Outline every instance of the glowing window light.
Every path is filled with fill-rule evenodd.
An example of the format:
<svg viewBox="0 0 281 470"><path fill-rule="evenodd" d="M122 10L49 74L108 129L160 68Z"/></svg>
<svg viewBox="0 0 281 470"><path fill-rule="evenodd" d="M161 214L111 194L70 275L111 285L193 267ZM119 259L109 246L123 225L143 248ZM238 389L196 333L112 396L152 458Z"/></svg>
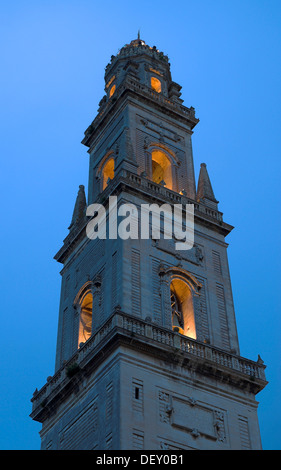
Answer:
<svg viewBox="0 0 281 470"><path fill-rule="evenodd" d="M154 77L151 77L151 85L152 89L158 93L162 92L161 91L161 82L158 78Z"/></svg>
<svg viewBox="0 0 281 470"><path fill-rule="evenodd" d="M109 93L109 97L111 97L114 93L116 89L116 85L114 84L111 88Z"/></svg>
<svg viewBox="0 0 281 470"><path fill-rule="evenodd" d="M110 158L106 163L104 166L103 173L103 190L106 188L110 180L112 180L114 177L114 158Z"/></svg>

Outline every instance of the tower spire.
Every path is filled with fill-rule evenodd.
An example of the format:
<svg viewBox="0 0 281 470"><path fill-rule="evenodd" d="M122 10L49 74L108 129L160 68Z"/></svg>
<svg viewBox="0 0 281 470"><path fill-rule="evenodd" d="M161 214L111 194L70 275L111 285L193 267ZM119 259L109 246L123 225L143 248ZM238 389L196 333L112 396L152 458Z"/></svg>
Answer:
<svg viewBox="0 0 281 470"><path fill-rule="evenodd" d="M218 202L215 197L208 173L206 163L201 163L200 173L199 176L197 190L197 201L204 200L208 199L206 200L212 201L212 202L217 204Z"/></svg>
<svg viewBox="0 0 281 470"><path fill-rule="evenodd" d="M84 185L80 185L79 188L75 204L71 223L69 227L69 231L74 225L77 225L83 218L85 214L86 206L86 201L85 190Z"/></svg>

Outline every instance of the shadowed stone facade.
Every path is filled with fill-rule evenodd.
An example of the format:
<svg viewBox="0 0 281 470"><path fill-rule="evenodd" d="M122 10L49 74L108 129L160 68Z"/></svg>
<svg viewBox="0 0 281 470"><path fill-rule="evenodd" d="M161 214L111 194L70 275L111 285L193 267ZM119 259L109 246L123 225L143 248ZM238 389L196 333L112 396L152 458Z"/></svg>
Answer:
<svg viewBox="0 0 281 470"><path fill-rule="evenodd" d="M228 263L226 237L233 227L224 221L216 200L205 163L202 163L197 185L195 180L191 137L198 121L194 108L183 106L179 85L172 81L169 60L162 52L138 39L123 47L111 60L105 70L105 95L100 102L97 116L86 131L82 142L89 150L89 177L87 199L83 184L79 189L68 234L55 258L63 267L55 372L41 389L33 392L31 417L42 423L42 449L144 449L159 450L200 449L261 449L261 445L255 396L266 384L263 360L253 361L240 356ZM90 219L86 214L87 206L97 202L108 207L110 196L117 196L119 209L125 202L138 208L143 204L194 204L195 242L191 251L175 250L175 239L90 239L85 232ZM178 323L172 318L175 312L179 317Z"/></svg>

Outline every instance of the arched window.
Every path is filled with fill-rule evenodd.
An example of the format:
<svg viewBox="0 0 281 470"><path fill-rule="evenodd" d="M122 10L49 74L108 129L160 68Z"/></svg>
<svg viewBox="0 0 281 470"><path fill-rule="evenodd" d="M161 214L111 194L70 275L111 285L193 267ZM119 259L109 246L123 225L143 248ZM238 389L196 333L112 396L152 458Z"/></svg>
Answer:
<svg viewBox="0 0 281 470"><path fill-rule="evenodd" d="M114 93L116 89L116 85L114 83L110 89L109 93L109 97L111 97Z"/></svg>
<svg viewBox="0 0 281 470"><path fill-rule="evenodd" d="M102 189L104 190L112 179L114 178L114 169L115 165L114 162L114 158L110 158L105 164L102 171Z"/></svg>
<svg viewBox="0 0 281 470"><path fill-rule="evenodd" d="M170 160L164 152L160 150L153 150L151 154L152 160L152 181L158 184L164 184L165 182L165 187L169 189L173 189L172 172L172 166Z"/></svg>
<svg viewBox="0 0 281 470"><path fill-rule="evenodd" d="M192 294L191 290L188 284L183 280L178 278L174 278L170 285L171 304L172 326L173 330L178 332L189 337L196 339L196 333L194 313Z"/></svg>
<svg viewBox="0 0 281 470"><path fill-rule="evenodd" d="M158 93L162 92L161 91L161 82L158 78L154 77L151 77L151 88Z"/></svg>
<svg viewBox="0 0 281 470"><path fill-rule="evenodd" d="M79 317L79 329L78 344L86 342L90 338L92 331L92 315L93 297L90 289L87 289L80 298L79 303L80 316Z"/></svg>

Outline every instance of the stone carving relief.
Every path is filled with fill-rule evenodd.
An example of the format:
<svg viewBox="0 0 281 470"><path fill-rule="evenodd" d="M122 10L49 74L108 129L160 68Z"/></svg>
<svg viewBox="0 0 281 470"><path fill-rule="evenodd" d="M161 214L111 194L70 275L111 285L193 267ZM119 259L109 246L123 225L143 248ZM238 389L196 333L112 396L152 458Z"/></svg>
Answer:
<svg viewBox="0 0 281 470"><path fill-rule="evenodd" d="M191 435L195 438L199 437L200 435L200 433L197 428L193 428L191 431Z"/></svg>
<svg viewBox="0 0 281 470"><path fill-rule="evenodd" d="M164 137L178 144L183 145L184 145L184 137L180 136L177 132L170 130L162 121L158 123L139 116L139 123L147 129L159 135L159 141L162 142L164 141Z"/></svg>
<svg viewBox="0 0 281 470"><path fill-rule="evenodd" d="M197 245L195 247L195 256L198 264L200 265L204 264L203 263L204 258L203 249Z"/></svg>
<svg viewBox="0 0 281 470"><path fill-rule="evenodd" d="M170 423L170 419L172 411L173 411L171 402L170 395L164 392L160 391L159 392L159 415L160 421L166 423Z"/></svg>
<svg viewBox="0 0 281 470"><path fill-rule="evenodd" d="M168 424L183 431L190 433L191 436L196 439L199 437L225 443L227 439L226 437L225 414L222 410L215 409L208 405L197 401L194 397L189 397L179 398L164 391L159 391L159 418L161 422Z"/></svg>
<svg viewBox="0 0 281 470"><path fill-rule="evenodd" d="M193 397L187 397L188 403L189 401L190 406L195 406L197 402Z"/></svg>
<svg viewBox="0 0 281 470"><path fill-rule="evenodd" d="M220 442L222 442L226 441L225 423L224 414L222 411L214 410L214 425L217 438Z"/></svg>
<svg viewBox="0 0 281 470"><path fill-rule="evenodd" d="M204 256L202 248L196 245L194 245L192 249L184 251L179 252L179 250L176 250L175 244L176 240L173 238L169 239L165 239L160 237L159 239L152 239L152 246L164 252L174 255L177 259L185 261L185 260L190 262L196 265L203 266L204 260Z"/></svg>

